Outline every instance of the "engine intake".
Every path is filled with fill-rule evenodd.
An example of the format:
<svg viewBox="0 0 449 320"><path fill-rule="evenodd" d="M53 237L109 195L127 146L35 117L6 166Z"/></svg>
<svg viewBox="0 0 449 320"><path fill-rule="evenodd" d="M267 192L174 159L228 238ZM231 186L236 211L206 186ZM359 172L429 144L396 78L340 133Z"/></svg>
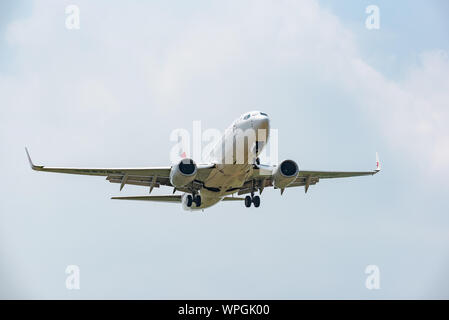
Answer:
<svg viewBox="0 0 449 320"><path fill-rule="evenodd" d="M170 180L171 184L175 187L182 187L188 184L194 180L197 174L197 167L195 163L192 159L187 158L179 162L176 166L172 166L170 173Z"/></svg>
<svg viewBox="0 0 449 320"><path fill-rule="evenodd" d="M273 176L273 183L276 188L284 189L286 187L294 181L295 181L297 175L299 171L299 168L296 162L292 160L285 160L277 167Z"/></svg>

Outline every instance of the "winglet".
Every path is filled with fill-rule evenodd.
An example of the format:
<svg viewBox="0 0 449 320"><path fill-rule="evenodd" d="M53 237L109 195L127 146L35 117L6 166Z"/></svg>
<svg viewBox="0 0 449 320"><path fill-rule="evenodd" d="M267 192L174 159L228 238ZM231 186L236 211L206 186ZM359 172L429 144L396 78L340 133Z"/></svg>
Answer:
<svg viewBox="0 0 449 320"><path fill-rule="evenodd" d="M25 146L25 149L28 159L30 166L33 170L38 170L38 169L42 167L40 166L38 166L34 165L32 161L29 153L27 148Z"/></svg>
<svg viewBox="0 0 449 320"><path fill-rule="evenodd" d="M379 156L377 152L376 153L376 170L374 171L379 172L381 169L381 165L379 160Z"/></svg>

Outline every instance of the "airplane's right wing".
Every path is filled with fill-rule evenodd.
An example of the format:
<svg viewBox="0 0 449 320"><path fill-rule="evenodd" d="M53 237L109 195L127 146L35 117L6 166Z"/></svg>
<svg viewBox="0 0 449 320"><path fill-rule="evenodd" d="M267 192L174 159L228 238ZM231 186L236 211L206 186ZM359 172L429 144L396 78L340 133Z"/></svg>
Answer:
<svg viewBox="0 0 449 320"><path fill-rule="evenodd" d="M298 174L293 182L286 186L286 188L305 186L305 192L307 192L310 185L314 185L319 182L320 179L344 178L361 176L374 175L380 171L380 164L378 155L376 152L376 169L371 171L335 171L299 170ZM273 187L273 169L268 166L262 166L254 169L254 175L246 182L238 192L239 195L249 193L256 189L261 191L266 187Z"/></svg>
<svg viewBox="0 0 449 320"><path fill-rule="evenodd" d="M290 184L286 187L288 188L292 187L305 186L305 192L307 192L309 185L315 185L321 179L344 178L361 176L374 175L380 171L371 171L359 172L361 171L354 172L332 171L308 171L300 170L295 180Z"/></svg>
<svg viewBox="0 0 449 320"><path fill-rule="evenodd" d="M376 152L376 169L371 171L312 171L300 170L297 175L296 180L289 185L288 184L287 188L301 186L305 186L305 192L307 192L309 186L317 183L321 179L345 178L352 177L362 176L373 175L377 173L381 170L380 165L378 154Z"/></svg>

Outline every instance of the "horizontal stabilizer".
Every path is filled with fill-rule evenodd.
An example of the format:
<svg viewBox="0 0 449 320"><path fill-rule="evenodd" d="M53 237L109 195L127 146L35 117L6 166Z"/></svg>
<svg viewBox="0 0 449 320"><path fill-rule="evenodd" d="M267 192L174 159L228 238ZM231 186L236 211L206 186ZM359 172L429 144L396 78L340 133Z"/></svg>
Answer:
<svg viewBox="0 0 449 320"><path fill-rule="evenodd" d="M167 202L181 202L181 195L161 195L159 196L129 196L117 197L113 197L110 199L119 200L137 200L146 201Z"/></svg>

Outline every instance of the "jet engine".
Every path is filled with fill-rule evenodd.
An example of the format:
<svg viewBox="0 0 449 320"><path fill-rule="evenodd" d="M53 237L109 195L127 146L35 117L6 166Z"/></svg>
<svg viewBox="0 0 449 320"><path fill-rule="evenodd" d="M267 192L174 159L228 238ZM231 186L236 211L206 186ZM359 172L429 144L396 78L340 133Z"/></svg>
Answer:
<svg viewBox="0 0 449 320"><path fill-rule="evenodd" d="M274 174L273 175L273 183L276 188L283 189L293 182L293 180L294 182L299 171L299 168L296 162L292 160L284 160L276 169Z"/></svg>
<svg viewBox="0 0 449 320"><path fill-rule="evenodd" d="M197 167L195 163L192 159L184 159L176 165L171 167L170 176L170 180L171 184L175 187L183 187L185 186L194 180L197 174Z"/></svg>

